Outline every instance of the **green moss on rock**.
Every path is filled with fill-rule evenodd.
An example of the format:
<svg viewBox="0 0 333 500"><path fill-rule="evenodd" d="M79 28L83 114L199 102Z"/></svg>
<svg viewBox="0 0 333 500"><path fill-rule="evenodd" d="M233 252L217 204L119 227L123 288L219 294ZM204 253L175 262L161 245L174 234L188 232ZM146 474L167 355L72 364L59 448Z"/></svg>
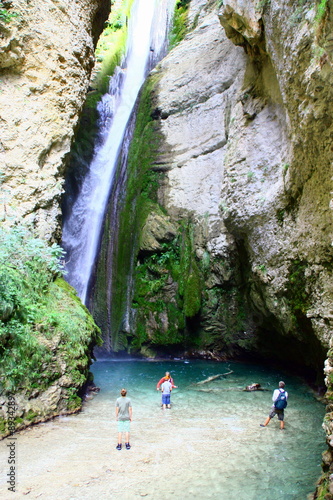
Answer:
<svg viewBox="0 0 333 500"><path fill-rule="evenodd" d="M106 339L106 344L110 344L110 348L115 351L127 349L128 345L127 332L123 332L123 322L128 302L128 288L133 263L139 247L139 235L148 213L157 207L157 191L161 174L155 171L153 167L158 151L160 140L159 126L153 115L154 105L153 91L158 82L156 75L148 78L141 92L137 111L134 131L128 154L127 171L123 189L125 195L120 201L119 224L112 230L112 236L117 240L111 252L113 252L112 293L112 298L99 290L107 290L108 286L105 281L108 271L105 264L109 257L109 237L111 225L108 217L103 239L101 256L97 271L95 288L96 292L93 307L96 320L106 332L111 330L111 340ZM112 323L107 311L112 310ZM116 236L119 227L118 239Z"/></svg>
<svg viewBox="0 0 333 500"><path fill-rule="evenodd" d="M183 40L185 36L188 31L188 17L190 2L190 0L177 0L174 11L173 24L171 32L169 37L170 41L170 47L172 48L174 47Z"/></svg>
<svg viewBox="0 0 333 500"><path fill-rule="evenodd" d="M179 225L178 234L170 241L161 243L157 252L143 252L139 253L137 265L135 269L133 306L137 311L136 316L134 336L132 347L138 350L146 346L183 346L189 342L186 327L186 318L191 318L199 312L201 303L202 285L201 274L193 251L192 226L190 221Z"/></svg>
<svg viewBox="0 0 333 500"><path fill-rule="evenodd" d="M305 314L308 309L310 305L310 297L308 289L307 290L308 279L306 279L305 274L307 267L307 263L300 260L294 260L291 264L289 272L289 278L287 286L287 295L288 301L296 317L301 314Z"/></svg>
<svg viewBox="0 0 333 500"><path fill-rule="evenodd" d="M6 408L7 402L12 398L16 400L15 423L17 427L23 426L17 419L22 418L25 424L42 420L66 411L69 387L74 395L79 393L88 378L93 345L101 343L100 332L87 309L81 302L73 288L60 278L57 261L59 250L56 246L49 248L46 243L36 238L24 228L17 228L0 234L0 272L3 278L0 288L0 304L4 305L1 310L0 323L1 354L2 358L0 368L1 395L4 404L0 410L0 419L7 420ZM2 428L6 433L6 423Z"/></svg>
<svg viewBox="0 0 333 500"><path fill-rule="evenodd" d="M249 342L244 334L244 310L241 299L237 299L238 287L230 294L221 287L216 287L217 314L205 306L204 297L211 286L205 283L216 263L207 250L200 261L196 255L195 226L190 218L171 222L175 227L174 236L167 238L156 234L152 227L167 218L164 207L159 204L159 189L164 181L164 173L159 168L159 157L164 139L160 129L160 112L156 105L155 96L159 81L159 73L153 73L146 82L140 95L132 141L129 147L126 176L121 192L119 221L115 227L108 213L96 276L93 314L97 322L106 333L105 346L113 351L148 352L173 346L183 348L190 346L205 347L215 345L222 349L229 341L247 346ZM222 332L220 327L212 332L202 325L216 318L223 321ZM112 287L108 282L108 263L112 259ZM225 338L218 343L216 338L222 334ZM121 178L120 167L116 175Z"/></svg>

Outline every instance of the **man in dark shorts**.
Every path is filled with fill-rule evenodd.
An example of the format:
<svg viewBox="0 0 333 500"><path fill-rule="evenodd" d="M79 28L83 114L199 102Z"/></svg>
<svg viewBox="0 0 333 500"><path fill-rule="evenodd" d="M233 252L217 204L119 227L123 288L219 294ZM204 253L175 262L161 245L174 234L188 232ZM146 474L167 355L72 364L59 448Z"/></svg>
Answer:
<svg viewBox="0 0 333 500"><path fill-rule="evenodd" d="M285 384L282 380L279 383L279 388L274 390L272 399L273 401L273 405L271 411L264 424L260 424L261 427L266 427L272 418L276 415L278 416L278 420L280 421L280 429L283 430L284 428L284 409L279 409L275 407L275 403L279 397L280 393L284 393L286 401L288 398L288 393L284 390Z"/></svg>

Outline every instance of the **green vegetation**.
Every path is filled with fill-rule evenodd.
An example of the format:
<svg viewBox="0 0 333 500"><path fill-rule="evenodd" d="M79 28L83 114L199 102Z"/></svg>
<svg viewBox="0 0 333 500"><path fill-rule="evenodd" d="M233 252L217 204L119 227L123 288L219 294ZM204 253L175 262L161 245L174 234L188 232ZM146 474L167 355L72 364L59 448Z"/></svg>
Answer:
<svg viewBox="0 0 333 500"><path fill-rule="evenodd" d="M108 87L109 77L113 75L115 68L120 65L125 54L127 34L128 19L133 0L125 0L117 6L113 5L112 10L103 32L99 40L95 51L97 64L97 72L93 81L92 86L97 88L98 92L102 94L107 93Z"/></svg>
<svg viewBox="0 0 333 500"><path fill-rule="evenodd" d="M160 242L160 248L155 251L140 251L140 238L148 216L152 214L164 215L164 209L159 205L158 192L160 185L164 178L164 174L157 166L163 137L160 130L159 113L155 101L155 90L159 82L159 75L155 72L147 80L141 92L137 111L134 131L128 154L127 170L120 209L118 238L115 237L116 228L111 229L111 222L107 220L102 247L102 257L97 271L96 290L106 290L106 264L109 258L108 249L109 234L113 234L113 241L115 245L112 273L112 304L107 303L110 299L106 293L96 295L96 307L93 314L100 325L105 324L106 329L110 328L105 310L112 310L111 347L114 351L126 350L130 352L153 353L155 349L178 345L182 347L192 345L204 346L215 345L213 338L216 332L199 333L203 303L207 304L207 318L215 314L211 309L211 300L202 297L210 294L204 288L203 275L208 273L211 265L209 252L205 252L201 261L197 259L194 246L193 223L189 220L183 219L179 225L177 234L173 240ZM216 321L224 324L231 341L237 344L246 343L243 333L246 314L240 293L232 287L232 292L216 287ZM229 338L225 340L219 329L215 347L225 346ZM124 328L124 318L130 309L130 330Z"/></svg>
<svg viewBox="0 0 333 500"><path fill-rule="evenodd" d="M276 212L277 221L280 226L282 226L284 221L285 215L285 209L278 209Z"/></svg>
<svg viewBox="0 0 333 500"><path fill-rule="evenodd" d="M315 21L319 23L323 20L327 12L328 7L329 3L328 0L320 0L318 4L317 5L317 10L315 18Z"/></svg>
<svg viewBox="0 0 333 500"><path fill-rule="evenodd" d="M307 289L307 281L305 277L305 273L307 268L307 263L297 259L292 262L289 271L289 280L288 280L286 297L294 315L295 322L298 322L301 318L306 316L306 313L310 306L310 295Z"/></svg>
<svg viewBox="0 0 333 500"><path fill-rule="evenodd" d="M43 391L64 374L64 366L76 393L82 387L88 375L90 360L90 345L99 341L99 332L86 308L82 305L72 288L61 278L62 268L60 259L63 255L63 250L56 244L49 246L22 225L8 230L0 229L0 354L2 359L0 370L1 393L24 391L28 396L36 389Z"/></svg>
<svg viewBox="0 0 333 500"><path fill-rule="evenodd" d="M194 316L199 312L201 304L201 282L199 268L195 258L195 255L193 243L193 228L191 223L187 223L182 231L181 252L180 266L179 285L179 293L184 297L184 313L186 317L190 318Z"/></svg>
<svg viewBox="0 0 333 500"><path fill-rule="evenodd" d="M109 79L113 74L116 66L120 65L126 49L127 31L127 21L133 0L126 0L119 4L118 8L113 8L96 48L95 52L97 61L92 78L91 83L92 90L88 92L85 104L80 119L75 140L72 146L71 153L70 164L68 168L68 177L74 176L76 180L75 184L80 183L80 179L85 175L86 170L92 159L96 140L98 133L97 121L99 116L97 109L97 105L103 95L108 91Z"/></svg>
<svg viewBox="0 0 333 500"><path fill-rule="evenodd" d="M292 264L290 269L288 289L293 291L293 304L294 310L297 310L306 313L309 304L308 303L309 296L305 289L306 282L305 277L305 272L307 265L306 263L298 260L294 260Z"/></svg>
<svg viewBox="0 0 333 500"><path fill-rule="evenodd" d="M169 40L170 48L172 48L182 41L188 31L188 15L190 3L190 0L178 0L176 3L174 12L173 23L172 29L169 36Z"/></svg>
<svg viewBox="0 0 333 500"><path fill-rule="evenodd" d="M261 271L263 274L267 274L267 269L265 265L264 264L256 266L260 272Z"/></svg>
<svg viewBox="0 0 333 500"><path fill-rule="evenodd" d="M135 290L133 304L137 311L136 317L137 327L134 338L131 343L131 349L141 351L148 347L165 347L178 344L181 348L208 349L217 351L233 352L233 349L250 349L253 345L253 337L244 333L246 329L247 312L243 293L228 283L226 287L216 286L207 288L204 281L211 279L211 268L221 269L228 264L216 257L213 261L209 253L205 251L200 262L195 255L193 236L194 225L189 221L183 220L179 225L178 233L173 241L162 244L161 250L148 255L140 255L135 271Z"/></svg>
<svg viewBox="0 0 333 500"><path fill-rule="evenodd" d="M287 172L290 166L289 163L285 163L285 165L284 163L282 167L283 171L283 176L284 174L284 177Z"/></svg>
<svg viewBox="0 0 333 500"><path fill-rule="evenodd" d="M162 243L162 249L152 254L139 254L140 235L149 214L154 213L163 215L163 210L158 203L157 194L160 183L164 176L163 172L155 170L155 164L162 138L154 106L154 90L158 82L158 75L151 75L147 81L141 93L137 114L135 128L128 155L126 195L121 208L119 227L118 249L114 265L113 282L112 313L113 322L112 345L113 350L131 349L139 350L144 343L163 345L182 343L186 317L193 317L200 308L201 297L199 269L194 256L191 224L185 223L180 227L179 232L174 241ZM136 330L133 338L127 334L121 333L121 328L127 296L128 278L131 272L133 258L136 263L134 269L134 291L133 306L136 311ZM168 297L166 291L171 281L178 290ZM147 326L152 320L155 326L148 339ZM168 324L166 328L165 317Z"/></svg>
<svg viewBox="0 0 333 500"><path fill-rule="evenodd" d="M234 351L239 352L239 348L247 350L254 350L254 340L253 336L246 334L248 313L244 295L236 286L228 287L230 286L223 287L217 286L212 288L206 288L203 293L203 300L201 312L201 321L208 327L206 331L201 330L195 339L196 344L199 349L203 348L218 352L226 352L232 355ZM223 263L217 259L215 265L223 266Z"/></svg>
<svg viewBox="0 0 333 500"><path fill-rule="evenodd" d="M318 484L316 494L316 500L326 500L332 497L331 496L329 489L329 477L330 473L325 473L321 478Z"/></svg>
<svg viewBox="0 0 333 500"><path fill-rule="evenodd" d="M9 11L7 7L11 6L11 2L6 1L4 5L4 1L0 0L0 23L3 23L8 24L11 20L11 19L19 16L19 14L18 13ZM6 8L5 6L6 3Z"/></svg>
<svg viewBox="0 0 333 500"><path fill-rule="evenodd" d="M139 262L136 268L135 277L135 290L133 304L138 311L137 318L137 329L136 336L132 345L136 349L140 349L143 343L147 343L163 346L179 344L184 344L185 319L194 317L200 311L202 287L200 271L194 255L193 246L192 224L184 221L180 226L178 235L171 242L163 243L161 251L153 254L139 257Z"/></svg>
<svg viewBox="0 0 333 500"><path fill-rule="evenodd" d="M161 174L152 169L157 153L161 137L158 125L158 121L153 119L153 91L158 82L158 76L154 75L148 78L141 92L140 99L137 111L135 127L128 154L127 175L125 190L126 194L121 207L119 222L120 231L117 244L118 248L114 265L112 309L113 325L112 348L117 351L128 347L125 336L119 336L127 294L127 278L130 273L132 258L138 251L138 238L147 216L155 206L158 210L157 199L158 179Z"/></svg>
<svg viewBox="0 0 333 500"><path fill-rule="evenodd" d="M95 51L97 61L91 81L91 88L93 89L88 92L85 104L80 119L75 139L71 149L71 153L70 162L67 171L67 179L75 179L70 183L79 186L92 160L94 152L94 148L99 130L97 124L99 116L97 109L97 105L101 98L108 90L110 76L112 76L116 67L120 65L125 54L127 35L127 22L133 0L126 0L117 7L113 7L105 28L100 38Z"/></svg>

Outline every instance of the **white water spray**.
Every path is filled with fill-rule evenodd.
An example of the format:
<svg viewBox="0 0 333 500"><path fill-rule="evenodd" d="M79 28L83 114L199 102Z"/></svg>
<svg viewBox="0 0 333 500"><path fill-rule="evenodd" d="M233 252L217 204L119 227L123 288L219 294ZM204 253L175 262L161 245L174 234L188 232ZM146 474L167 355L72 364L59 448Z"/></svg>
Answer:
<svg viewBox="0 0 333 500"><path fill-rule="evenodd" d="M133 6L129 22L126 61L126 69L117 68L114 76L110 83L109 93L104 96L99 104L99 110L103 123L101 127L104 139L104 143L96 152L87 174L83 182L81 190L63 227L63 245L67 253L67 261L66 269L68 273L67 280L76 290L82 301L86 302L88 285L96 257L104 215L118 159L127 125L140 89L145 79L152 54L155 62L166 43L166 35L174 4L168 0L136 0Z"/></svg>

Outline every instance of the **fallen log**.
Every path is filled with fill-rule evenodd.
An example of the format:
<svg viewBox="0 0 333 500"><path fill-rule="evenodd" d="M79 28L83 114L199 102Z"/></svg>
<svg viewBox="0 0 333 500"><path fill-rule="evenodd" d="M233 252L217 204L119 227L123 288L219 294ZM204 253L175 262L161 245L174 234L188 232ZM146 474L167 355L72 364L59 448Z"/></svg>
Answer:
<svg viewBox="0 0 333 500"><path fill-rule="evenodd" d="M208 383L214 380L218 379L223 376L228 375L234 372L233 371L233 370L230 371L225 373L212 376L211 376L204 380L196 383L195 385L200 385Z"/></svg>

